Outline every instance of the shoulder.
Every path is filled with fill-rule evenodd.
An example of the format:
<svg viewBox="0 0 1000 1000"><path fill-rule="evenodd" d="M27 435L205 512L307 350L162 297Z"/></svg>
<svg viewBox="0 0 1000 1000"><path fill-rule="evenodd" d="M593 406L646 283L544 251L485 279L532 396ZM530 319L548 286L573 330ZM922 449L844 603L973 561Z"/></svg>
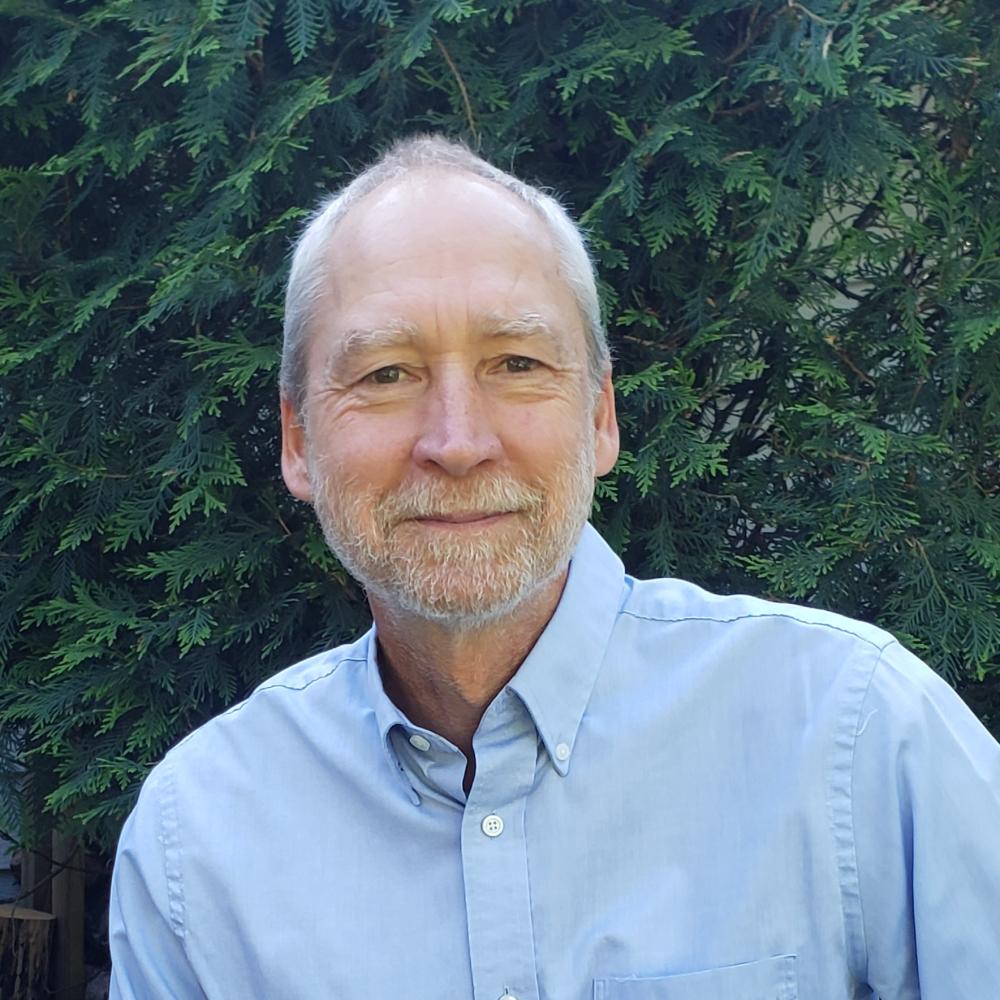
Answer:
<svg viewBox="0 0 1000 1000"><path fill-rule="evenodd" d="M326 716L332 723L340 711L348 711L352 701L360 697L361 679L367 658L368 633L355 642L324 651L290 666L262 682L249 696L191 732L168 753L164 761L174 766L214 755L222 749L231 752L236 748L246 748L247 753L280 737L285 733L308 727L313 716Z"/></svg>
<svg viewBox="0 0 1000 1000"><path fill-rule="evenodd" d="M198 727L170 749L145 780L133 815L160 824L158 838L165 848L180 836L179 830L201 829L199 824L237 815L245 802L258 801L261 794L278 803L284 790L310 776L339 774L358 744L357 732L367 711L365 672L369 633L354 643L316 654L279 672L260 684L247 698ZM210 838L210 828L199 834Z"/></svg>
<svg viewBox="0 0 1000 1000"><path fill-rule="evenodd" d="M657 662L668 662L676 672L691 671L719 682L715 690L749 702L759 696L772 706L788 702L817 707L825 700L834 712L838 729L851 746L862 730L872 742L879 735L893 745L904 742L911 747L925 742L933 727L929 720L968 731L974 742L986 737L988 750L996 746L947 681L882 628L829 611L742 595L716 595L688 582L672 579L632 581L619 620L636 633L643 649L666 651Z"/></svg>
<svg viewBox="0 0 1000 1000"><path fill-rule="evenodd" d="M622 616L679 631L700 632L705 635L721 635L725 633L767 633L770 638L784 637L790 640L807 637L823 638L831 642L849 645L858 643L880 650L895 642L893 636L879 627L832 612L808 606L768 600L748 595L723 595L711 593L692 583L672 578L647 580L629 580L631 588L622 608Z"/></svg>
<svg viewBox="0 0 1000 1000"><path fill-rule="evenodd" d="M901 647L892 635L877 626L817 608L767 600L747 595L718 595L676 578L633 582L618 617L617 636L631 653L635 682L654 689L661 684L671 691L679 685L736 715L758 712L762 718L784 718L811 725L825 719L832 731L845 732L855 725L874 679L887 655L899 663L892 651ZM915 669L909 659L898 668L906 673Z"/></svg>

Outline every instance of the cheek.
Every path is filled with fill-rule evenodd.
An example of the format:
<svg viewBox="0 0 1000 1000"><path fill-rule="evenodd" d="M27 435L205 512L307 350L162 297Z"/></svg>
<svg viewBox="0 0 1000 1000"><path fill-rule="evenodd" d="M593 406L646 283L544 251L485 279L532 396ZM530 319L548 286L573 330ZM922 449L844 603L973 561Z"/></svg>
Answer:
<svg viewBox="0 0 1000 1000"><path fill-rule="evenodd" d="M388 425L384 422L359 421L343 421L332 430L326 439L328 443L324 453L320 442L322 464L327 475L339 477L343 481L363 483L377 488L383 484L390 484L400 476L400 470L406 463L412 444L403 428Z"/></svg>
<svg viewBox="0 0 1000 1000"><path fill-rule="evenodd" d="M579 405L572 405L568 402L561 406L512 408L504 417L504 441L506 453L513 459L521 459L532 462L563 462L574 457L587 438L589 428L588 417Z"/></svg>

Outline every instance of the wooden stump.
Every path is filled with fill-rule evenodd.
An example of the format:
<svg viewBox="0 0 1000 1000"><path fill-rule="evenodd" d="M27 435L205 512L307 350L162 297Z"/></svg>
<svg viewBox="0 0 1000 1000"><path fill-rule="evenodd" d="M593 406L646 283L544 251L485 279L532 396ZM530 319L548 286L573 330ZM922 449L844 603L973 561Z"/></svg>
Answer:
<svg viewBox="0 0 1000 1000"><path fill-rule="evenodd" d="M55 918L53 914L21 907L16 904L0 904L0 996L7 1000L37 1000L49 996L50 945Z"/></svg>

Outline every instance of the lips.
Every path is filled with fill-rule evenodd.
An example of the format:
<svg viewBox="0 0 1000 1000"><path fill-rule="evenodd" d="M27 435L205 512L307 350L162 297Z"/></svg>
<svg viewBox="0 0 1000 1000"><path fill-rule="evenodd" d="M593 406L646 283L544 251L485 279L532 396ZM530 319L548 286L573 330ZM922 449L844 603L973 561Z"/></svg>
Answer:
<svg viewBox="0 0 1000 1000"><path fill-rule="evenodd" d="M502 517L513 512L507 511L486 511L480 512L445 513L416 516L414 520L458 525L489 521Z"/></svg>

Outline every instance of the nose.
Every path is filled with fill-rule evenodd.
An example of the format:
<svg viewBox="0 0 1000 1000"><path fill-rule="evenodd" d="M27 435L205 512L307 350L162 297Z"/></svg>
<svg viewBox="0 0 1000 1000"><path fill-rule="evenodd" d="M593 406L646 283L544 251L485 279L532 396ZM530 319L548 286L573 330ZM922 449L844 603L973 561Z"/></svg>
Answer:
<svg viewBox="0 0 1000 1000"><path fill-rule="evenodd" d="M502 447L487 401L473 374L452 370L440 374L424 397L422 410L417 418L419 422L413 453L414 460L423 466L433 465L453 476L464 476L483 464L496 461L501 457Z"/></svg>

